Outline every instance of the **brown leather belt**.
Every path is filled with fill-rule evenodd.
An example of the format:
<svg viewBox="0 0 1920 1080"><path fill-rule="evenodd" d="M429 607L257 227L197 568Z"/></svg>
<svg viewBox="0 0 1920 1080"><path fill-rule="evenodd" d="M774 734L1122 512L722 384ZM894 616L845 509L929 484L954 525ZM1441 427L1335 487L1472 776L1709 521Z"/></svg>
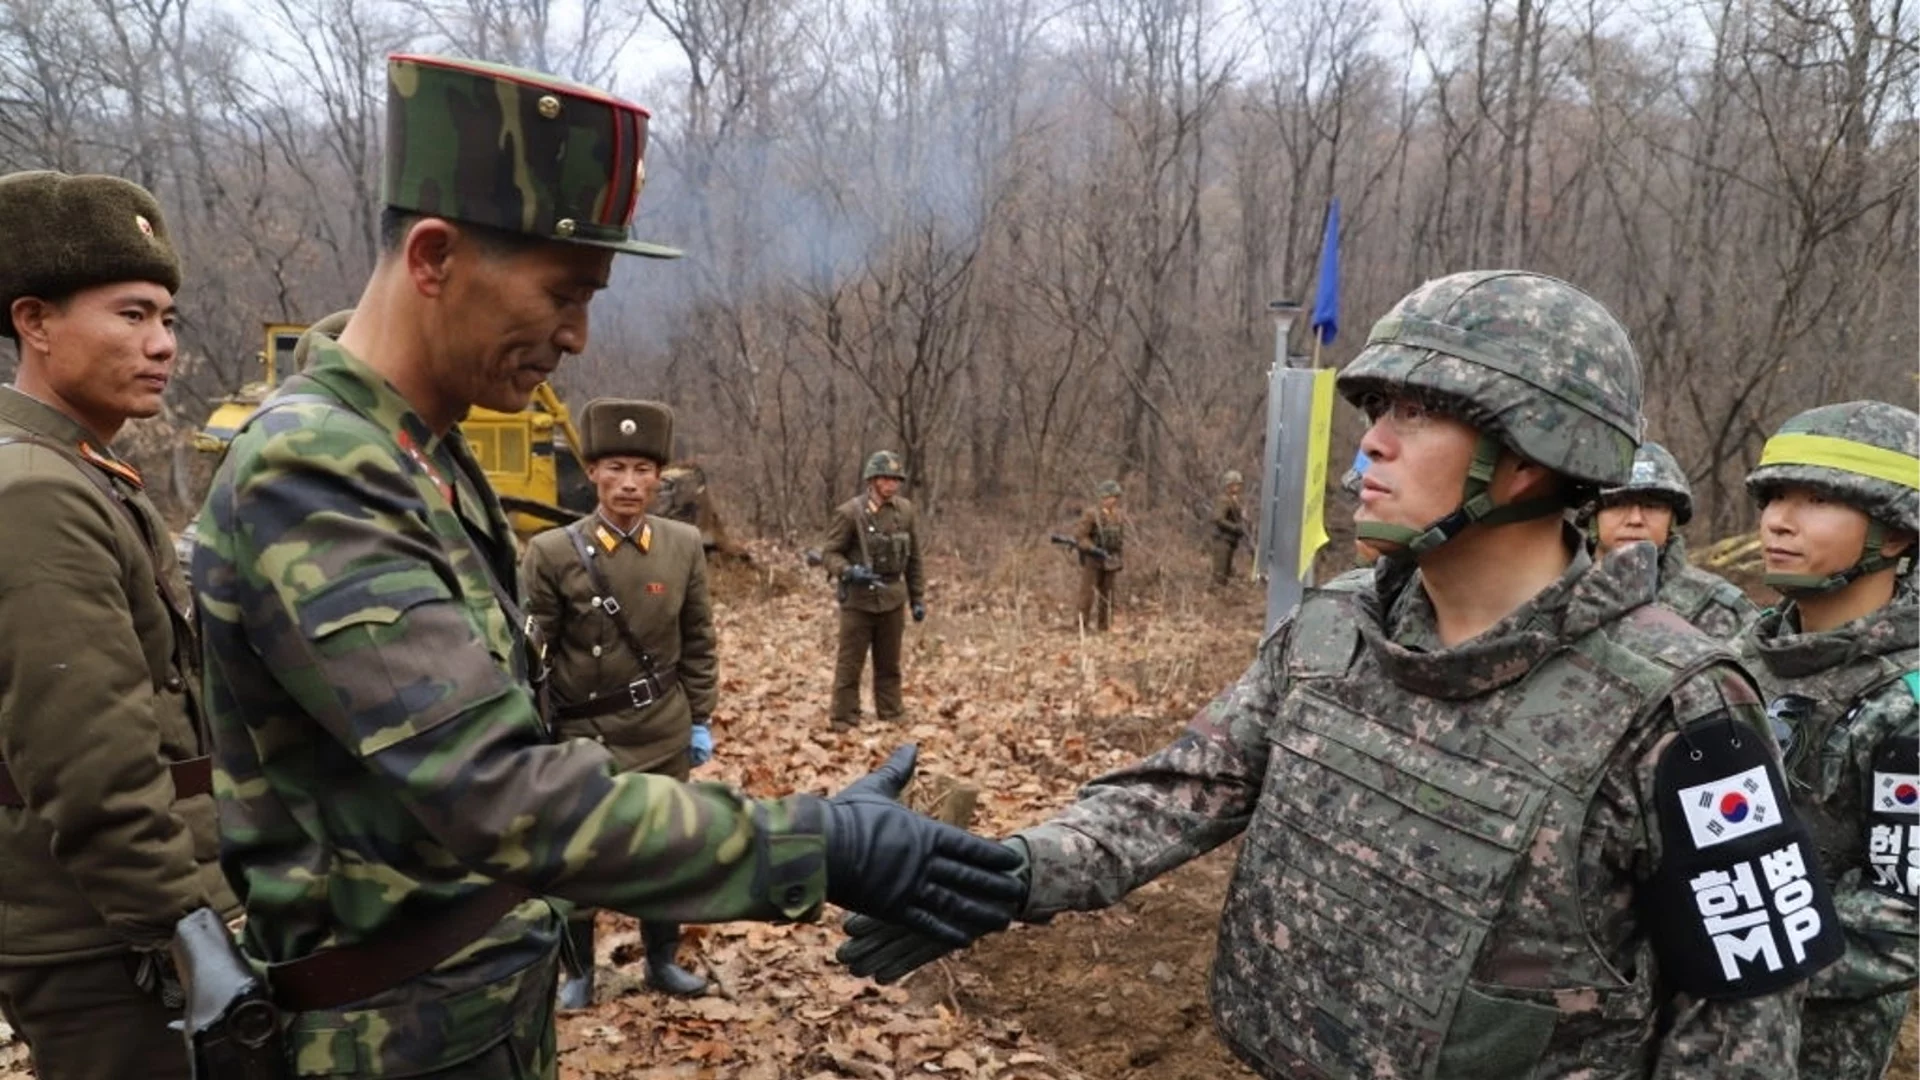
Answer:
<svg viewBox="0 0 1920 1080"><path fill-rule="evenodd" d="M168 769L173 779L176 800L212 792L212 768L210 755L169 762ZM26 806L26 802L4 762L0 762L0 807L19 808Z"/></svg>
<svg viewBox="0 0 1920 1080"><path fill-rule="evenodd" d="M578 704L556 706L555 715L562 720L592 719L616 713L646 708L666 698L678 681L677 669L669 666L650 677L643 677L620 689Z"/></svg>
<svg viewBox="0 0 1920 1080"><path fill-rule="evenodd" d="M404 918L385 927L360 944L322 950L303 958L268 967L268 980L275 1003L285 1011L302 1012L337 1009L368 998L433 970L437 965L484 934L531 894L517 886L496 881L457 904L452 910L425 918Z"/></svg>

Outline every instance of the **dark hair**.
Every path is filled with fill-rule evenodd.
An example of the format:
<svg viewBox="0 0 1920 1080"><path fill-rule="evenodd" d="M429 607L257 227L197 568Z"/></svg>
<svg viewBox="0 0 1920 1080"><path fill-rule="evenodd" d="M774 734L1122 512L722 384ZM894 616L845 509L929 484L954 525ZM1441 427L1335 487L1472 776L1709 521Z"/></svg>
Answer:
<svg viewBox="0 0 1920 1080"><path fill-rule="evenodd" d="M490 258L510 258L550 242L544 238L451 219L445 219L459 229L462 235L471 240L479 251ZM380 220L380 237L381 253L387 255L399 253L411 228L420 221L433 216L390 207L383 208Z"/></svg>

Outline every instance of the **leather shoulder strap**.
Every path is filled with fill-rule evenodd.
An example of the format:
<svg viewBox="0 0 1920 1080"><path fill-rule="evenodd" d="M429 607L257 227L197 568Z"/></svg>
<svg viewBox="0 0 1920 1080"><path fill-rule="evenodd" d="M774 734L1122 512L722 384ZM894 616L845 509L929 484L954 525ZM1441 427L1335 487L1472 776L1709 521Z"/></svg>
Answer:
<svg viewBox="0 0 1920 1080"><path fill-rule="evenodd" d="M612 623L623 644L639 663L645 676L656 676L656 662L640 643L622 613L622 608L584 535L586 524L592 518L583 518L564 529L573 546L575 553L596 593L602 598L601 610Z"/></svg>

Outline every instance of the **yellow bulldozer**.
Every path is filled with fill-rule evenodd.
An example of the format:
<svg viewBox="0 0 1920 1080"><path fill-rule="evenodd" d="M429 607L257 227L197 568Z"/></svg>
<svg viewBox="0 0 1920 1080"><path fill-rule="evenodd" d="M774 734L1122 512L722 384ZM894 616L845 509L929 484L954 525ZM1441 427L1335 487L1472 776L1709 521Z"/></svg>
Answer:
<svg viewBox="0 0 1920 1080"><path fill-rule="evenodd" d="M541 384L528 408L513 414L475 407L459 427L523 539L592 511L596 496L576 450L580 440L567 408L549 384ZM195 449L211 453L223 452L239 428L275 387L281 374L299 369L299 340L308 328L305 324L266 323L261 354L262 378L219 400L203 426L192 436Z"/></svg>

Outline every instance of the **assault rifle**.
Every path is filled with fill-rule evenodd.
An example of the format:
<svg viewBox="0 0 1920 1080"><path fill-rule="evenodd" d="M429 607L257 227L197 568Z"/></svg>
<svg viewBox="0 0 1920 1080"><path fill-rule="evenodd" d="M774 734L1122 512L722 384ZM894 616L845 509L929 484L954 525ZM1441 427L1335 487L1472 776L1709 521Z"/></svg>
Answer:
<svg viewBox="0 0 1920 1080"><path fill-rule="evenodd" d="M1076 538L1058 533L1054 533L1049 536L1050 543L1062 546L1079 554L1088 556L1103 561L1109 558L1109 553L1103 548L1096 546L1082 546Z"/></svg>

